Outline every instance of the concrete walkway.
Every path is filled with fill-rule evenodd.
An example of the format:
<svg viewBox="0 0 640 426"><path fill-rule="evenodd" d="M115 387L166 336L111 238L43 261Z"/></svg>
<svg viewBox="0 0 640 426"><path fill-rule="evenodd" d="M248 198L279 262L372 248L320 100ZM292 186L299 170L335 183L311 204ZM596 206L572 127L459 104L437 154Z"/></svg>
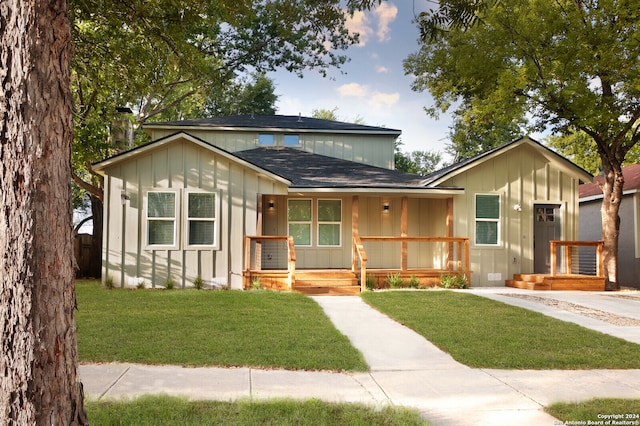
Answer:
<svg viewBox="0 0 640 426"><path fill-rule="evenodd" d="M328 401L360 402L376 406L391 404L412 407L421 411L425 418L438 425L553 425L554 418L544 413L542 407L556 401L576 401L599 397L640 398L640 370L617 370L537 371L473 369L460 364L419 335L371 308L358 297L314 297L335 325L360 350L371 367L369 373L345 373L265 370L246 368L185 368L177 366L148 366L125 364L82 365L80 371L88 398L118 398L163 393L197 399L232 400L242 398L316 398ZM574 303L589 304L603 310L603 304L620 315L637 317L640 306L640 301L632 298L612 299L609 306L600 298L611 298L613 294L589 293L532 292L524 290L499 288L471 290L475 294L514 304L525 304L527 308L612 333L622 333L616 327L576 314L563 313L560 309L506 295L517 293L537 295L553 293L545 297L566 297ZM625 327L629 340L640 339L640 327Z"/></svg>

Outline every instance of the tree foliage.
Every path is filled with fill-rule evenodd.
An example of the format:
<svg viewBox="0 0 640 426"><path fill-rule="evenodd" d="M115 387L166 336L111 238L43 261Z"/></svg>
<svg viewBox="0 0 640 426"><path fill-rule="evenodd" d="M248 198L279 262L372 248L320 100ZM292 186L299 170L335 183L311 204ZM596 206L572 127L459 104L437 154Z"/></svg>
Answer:
<svg viewBox="0 0 640 426"><path fill-rule="evenodd" d="M594 175L598 175L602 172L601 162L595 141L583 132L576 131L571 133L552 135L545 139L545 143L559 153ZM625 165L640 163L640 144L636 144L627 154L623 163Z"/></svg>
<svg viewBox="0 0 640 426"><path fill-rule="evenodd" d="M397 141L395 147L394 159L395 165L395 169L403 172L416 174L424 176L429 174L437 169L442 160L442 156L440 153L433 151L413 151L408 153L401 151L402 142Z"/></svg>
<svg viewBox="0 0 640 426"><path fill-rule="evenodd" d="M621 168L628 153L640 140L639 124L640 116L640 9L636 0L479 0L471 3L458 0L441 0L435 12L419 16L419 23L423 36L419 51L409 56L404 63L406 71L416 76L412 88L418 91L428 90L433 96L436 104L431 113L453 109L460 115L466 110L472 110L475 118L487 117L500 123L506 123L526 117L530 118L535 130L547 128L559 133L571 129L583 132L593 141L600 160L604 176L602 213L605 248L605 271L611 287L617 287L617 268L618 210L621 199L623 179Z"/></svg>

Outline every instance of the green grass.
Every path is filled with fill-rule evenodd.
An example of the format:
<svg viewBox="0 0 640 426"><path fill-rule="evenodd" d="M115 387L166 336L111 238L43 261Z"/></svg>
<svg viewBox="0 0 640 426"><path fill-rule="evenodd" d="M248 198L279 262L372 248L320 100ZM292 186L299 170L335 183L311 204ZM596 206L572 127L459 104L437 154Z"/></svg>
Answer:
<svg viewBox="0 0 640 426"><path fill-rule="evenodd" d="M572 324L558 320L527 310L466 293L447 291L429 291L421 292L396 291L392 292L363 292L363 299L381 311L414 330L462 363L476 368L518 369L640 369L640 345L635 344Z"/></svg>
<svg viewBox="0 0 640 426"><path fill-rule="evenodd" d="M640 399L595 399L576 403L557 403L545 408L545 411L557 418L566 424L570 422L584 422L584 424L598 424L596 422L603 421L603 424L628 424L635 425L640 424ZM608 418L603 416L617 416ZM631 423L622 423L626 421Z"/></svg>
<svg viewBox="0 0 640 426"><path fill-rule="evenodd" d="M142 397L132 401L110 401L90 402L86 404L89 419L92 425L153 426L172 425L215 425L219 426L230 425L333 425L337 426L348 425L408 425L429 425L422 419L417 411L394 407L387 407L377 410L363 405L351 404L334 404L313 400L302 402L287 400L280 400L264 402L249 401L229 402L205 401L192 401L164 396Z"/></svg>
<svg viewBox="0 0 640 426"><path fill-rule="evenodd" d="M350 344L347 338L337 331L320 307L313 300L298 294L261 291L129 290L100 288L97 282L79 281L76 285L78 310L76 314L80 362L122 362L203 366L246 366L312 370L367 371L368 367L361 353Z"/></svg>

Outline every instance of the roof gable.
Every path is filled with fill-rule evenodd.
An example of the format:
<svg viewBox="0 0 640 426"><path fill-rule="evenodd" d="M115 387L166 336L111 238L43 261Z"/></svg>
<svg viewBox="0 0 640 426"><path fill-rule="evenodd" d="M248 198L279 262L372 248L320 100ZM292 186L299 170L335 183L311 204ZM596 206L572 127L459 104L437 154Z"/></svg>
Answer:
<svg viewBox="0 0 640 426"><path fill-rule="evenodd" d="M396 137L402 134L400 130L379 127L299 116L269 115L239 115L235 116L227 116L154 123L148 123L144 127L148 129L174 129L178 130L193 129L207 129L233 131L298 132L348 133L388 135Z"/></svg>
<svg viewBox="0 0 640 426"><path fill-rule="evenodd" d="M499 156L513 149L515 149L523 145L528 145L534 149L557 167L582 181L591 182L593 178L591 174L566 158L555 152L538 142L528 137L524 137L511 142L466 160L451 165L428 175L424 178L423 183L429 187L434 187L439 185L449 179L483 163Z"/></svg>
<svg viewBox="0 0 640 426"><path fill-rule="evenodd" d="M278 175L261 168L252 163L246 161L230 152L217 147L203 140L184 132L180 132L157 140L149 143L115 155L92 165L93 170L103 175L106 169L122 162L138 158L158 148L175 142L181 140L185 140L206 149L231 161L235 162L251 169L258 173L267 175L273 179L289 185L290 181Z"/></svg>

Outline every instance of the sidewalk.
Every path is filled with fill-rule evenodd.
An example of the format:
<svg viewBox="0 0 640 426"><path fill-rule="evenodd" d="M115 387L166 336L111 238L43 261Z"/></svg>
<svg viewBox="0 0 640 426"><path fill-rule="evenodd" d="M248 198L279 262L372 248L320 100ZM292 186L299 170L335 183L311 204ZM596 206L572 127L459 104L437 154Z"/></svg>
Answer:
<svg viewBox="0 0 640 426"><path fill-rule="evenodd" d="M422 337L371 308L357 296L326 297L314 297L336 326L360 350L371 367L370 373L344 373L266 370L247 368L185 368L177 366L147 366L127 364L82 365L80 369L86 395L91 399L106 398L135 397L147 393L177 395L195 399L233 400L240 398L294 398L301 399L316 398L328 401L358 402L378 406L386 404L402 405L419 409L427 419L438 425L553 425L554 418L544 413L542 407L556 401L575 401L601 397L640 398L640 370L617 370L537 371L473 369L458 363ZM555 308L538 303L506 296L518 289L473 289L474 294L515 303L535 304L529 308L587 323L614 332L618 331L602 325L602 321L569 316ZM620 314L621 305L629 308L635 316L640 302L631 298L612 308ZM583 303L601 303L600 297L611 297L606 295L579 296L588 300ZM640 327L627 327L631 337L640 333ZM555 292L550 297L567 297ZM542 292L527 292L537 296Z"/></svg>

